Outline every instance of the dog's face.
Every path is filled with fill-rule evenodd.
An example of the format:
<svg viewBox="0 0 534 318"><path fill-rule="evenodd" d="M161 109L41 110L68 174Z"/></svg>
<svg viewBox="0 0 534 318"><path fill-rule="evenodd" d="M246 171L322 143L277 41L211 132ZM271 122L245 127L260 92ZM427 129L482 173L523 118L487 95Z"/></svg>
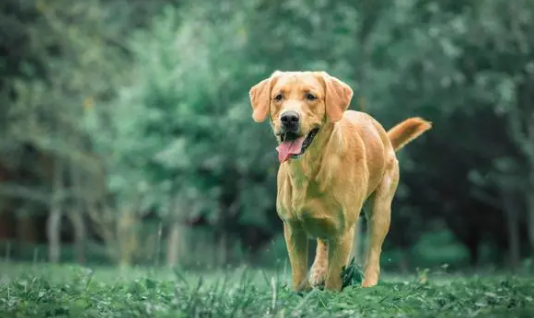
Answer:
<svg viewBox="0 0 534 318"><path fill-rule="evenodd" d="M271 125L279 143L278 151L280 163L301 156L312 143L314 138L324 125L340 120L349 104L353 93L350 87L346 84L324 72L284 72L276 71L268 78L255 85L250 91L250 95L253 112L253 119L257 122L263 122L270 115Z"/></svg>

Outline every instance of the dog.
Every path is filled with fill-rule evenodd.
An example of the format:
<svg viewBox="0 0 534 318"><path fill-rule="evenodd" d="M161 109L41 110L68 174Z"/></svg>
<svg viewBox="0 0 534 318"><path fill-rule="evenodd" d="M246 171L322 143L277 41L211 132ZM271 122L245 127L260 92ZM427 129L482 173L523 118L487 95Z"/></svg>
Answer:
<svg viewBox="0 0 534 318"><path fill-rule="evenodd" d="M271 126L278 142L277 152L280 164L277 177L277 195L276 206L278 215L283 222L284 235L291 267L292 287L294 291L306 291L318 287L338 291L342 289L342 269L348 263L354 240L355 226L365 201L370 201L370 210L366 211L369 227L369 237L364 266L364 277L361 287L373 287L379 280L381 248L390 226L391 204L399 182L399 167L395 152L431 128L431 123L418 117L408 118L386 132L380 123L368 114L348 109L354 92L347 84L325 72L289 72L275 71L272 75L253 86L249 92L253 120L258 123L264 122L269 116ZM317 239L316 255L308 277L308 239Z"/></svg>

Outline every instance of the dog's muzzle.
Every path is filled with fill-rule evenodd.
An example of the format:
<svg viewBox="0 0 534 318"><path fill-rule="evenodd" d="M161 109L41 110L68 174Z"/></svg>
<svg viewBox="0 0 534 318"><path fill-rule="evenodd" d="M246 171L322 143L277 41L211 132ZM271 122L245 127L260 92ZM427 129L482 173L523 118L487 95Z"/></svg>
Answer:
<svg viewBox="0 0 534 318"><path fill-rule="evenodd" d="M300 116L297 112L293 111L285 111L285 112L281 114L280 118L282 131L285 133L297 133L300 127Z"/></svg>

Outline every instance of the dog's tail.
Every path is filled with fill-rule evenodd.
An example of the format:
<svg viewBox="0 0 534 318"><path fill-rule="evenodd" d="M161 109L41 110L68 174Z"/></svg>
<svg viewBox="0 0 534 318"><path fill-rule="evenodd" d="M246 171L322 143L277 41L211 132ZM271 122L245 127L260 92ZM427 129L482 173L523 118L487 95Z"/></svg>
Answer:
<svg viewBox="0 0 534 318"><path fill-rule="evenodd" d="M422 119L418 117L413 117L407 119L393 127L387 133L390 140L395 151L397 151L404 147L407 144L418 137L433 126L431 123Z"/></svg>

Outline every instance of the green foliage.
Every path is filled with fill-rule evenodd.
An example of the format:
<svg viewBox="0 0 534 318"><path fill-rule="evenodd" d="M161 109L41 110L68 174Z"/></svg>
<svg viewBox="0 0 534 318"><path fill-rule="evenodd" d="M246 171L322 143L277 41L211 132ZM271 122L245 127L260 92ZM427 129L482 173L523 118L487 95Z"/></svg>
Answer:
<svg viewBox="0 0 534 318"><path fill-rule="evenodd" d="M265 138L260 128L250 125L250 109L246 94L242 94L243 87L249 83L250 70L241 64L246 57L243 49L244 35L239 32L244 29L242 15L237 15L222 25L216 27L204 22L209 15L215 19L227 13L193 7L181 13L169 6L161 18L156 21L149 30L136 32L130 44L134 60L132 84L120 91L118 100L106 107L95 117L93 113L89 120L91 131L110 131L110 134L94 134L95 145L102 149L104 158L110 158L110 190L118 195L137 184L145 184L146 206L158 209L162 216L178 217L182 219L207 212L211 219L219 219L220 208L246 211L242 220L262 224L261 219L247 217L246 212L261 217L272 205L273 195L255 181L257 173L263 179L269 167L268 160L260 160L267 149L258 147ZM230 33L239 35L228 41ZM106 156L105 149L116 155ZM251 169L259 169L255 174ZM131 196L123 200L131 201Z"/></svg>
<svg viewBox="0 0 534 318"><path fill-rule="evenodd" d="M419 266L429 266L433 267L447 264L455 266L459 266L466 265L469 259L469 255L464 246L463 246L456 241L452 233L447 231L448 232L443 232L425 233L413 248L412 254L414 258L418 260Z"/></svg>
<svg viewBox="0 0 534 318"><path fill-rule="evenodd" d="M499 260L512 245L514 232L525 242L527 211L534 215L534 200L530 199L534 188L534 129L531 84L534 80L534 7L531 1L400 1L388 3L373 1L267 1L263 0L213 1L98 1L65 3L61 1L5 0L0 5L0 74L0 132L0 174L6 169L9 178L0 182L0 195L14 199L4 209L10 213L46 213L51 206L53 165L59 163L65 165L64 188L59 191L64 210L74 205L95 223L105 241L120 241L119 224L134 233L142 216L150 214L164 224L164 234L174 224L205 218L214 241L230 248L221 238L236 235L246 247L261 245L255 235L261 231L264 243L281 231L275 212L276 178L275 141L267 124L253 124L247 90L275 70L323 69L353 86L355 95L350 109L365 109L388 128L409 116L422 116L435 123L432 130L398 154L403 176L394 205L392 231L387 240L389 252L400 251L398 259L408 259L403 252L426 264L475 262L480 259L481 246L489 246ZM451 233L466 248L459 248L452 240L423 232ZM511 221L510 210L517 212L517 218ZM277 244L276 251L283 251L283 244ZM442 246L449 246L444 256ZM522 256L527 248L519 248Z"/></svg>
<svg viewBox="0 0 534 318"><path fill-rule="evenodd" d="M362 282L364 280L364 276L362 268L355 263L355 258L353 257L350 261L348 265L343 267L342 274L343 289L344 288L348 286L359 286Z"/></svg>
<svg viewBox="0 0 534 318"><path fill-rule="evenodd" d="M341 293L315 290L302 297L290 291L285 284L286 279L280 275L241 270L200 275L176 271L174 277L169 272L164 275L154 275L144 271L120 272L103 268L92 270L78 267L24 266L16 270L3 264L2 269L4 276L0 285L0 316L5 317L130 317L280 317L284 316L309 317L351 317L363 315L371 317L530 317L534 312L533 279L506 278L472 278L434 279L430 273L427 283L409 280L384 282L373 288L348 287Z"/></svg>

